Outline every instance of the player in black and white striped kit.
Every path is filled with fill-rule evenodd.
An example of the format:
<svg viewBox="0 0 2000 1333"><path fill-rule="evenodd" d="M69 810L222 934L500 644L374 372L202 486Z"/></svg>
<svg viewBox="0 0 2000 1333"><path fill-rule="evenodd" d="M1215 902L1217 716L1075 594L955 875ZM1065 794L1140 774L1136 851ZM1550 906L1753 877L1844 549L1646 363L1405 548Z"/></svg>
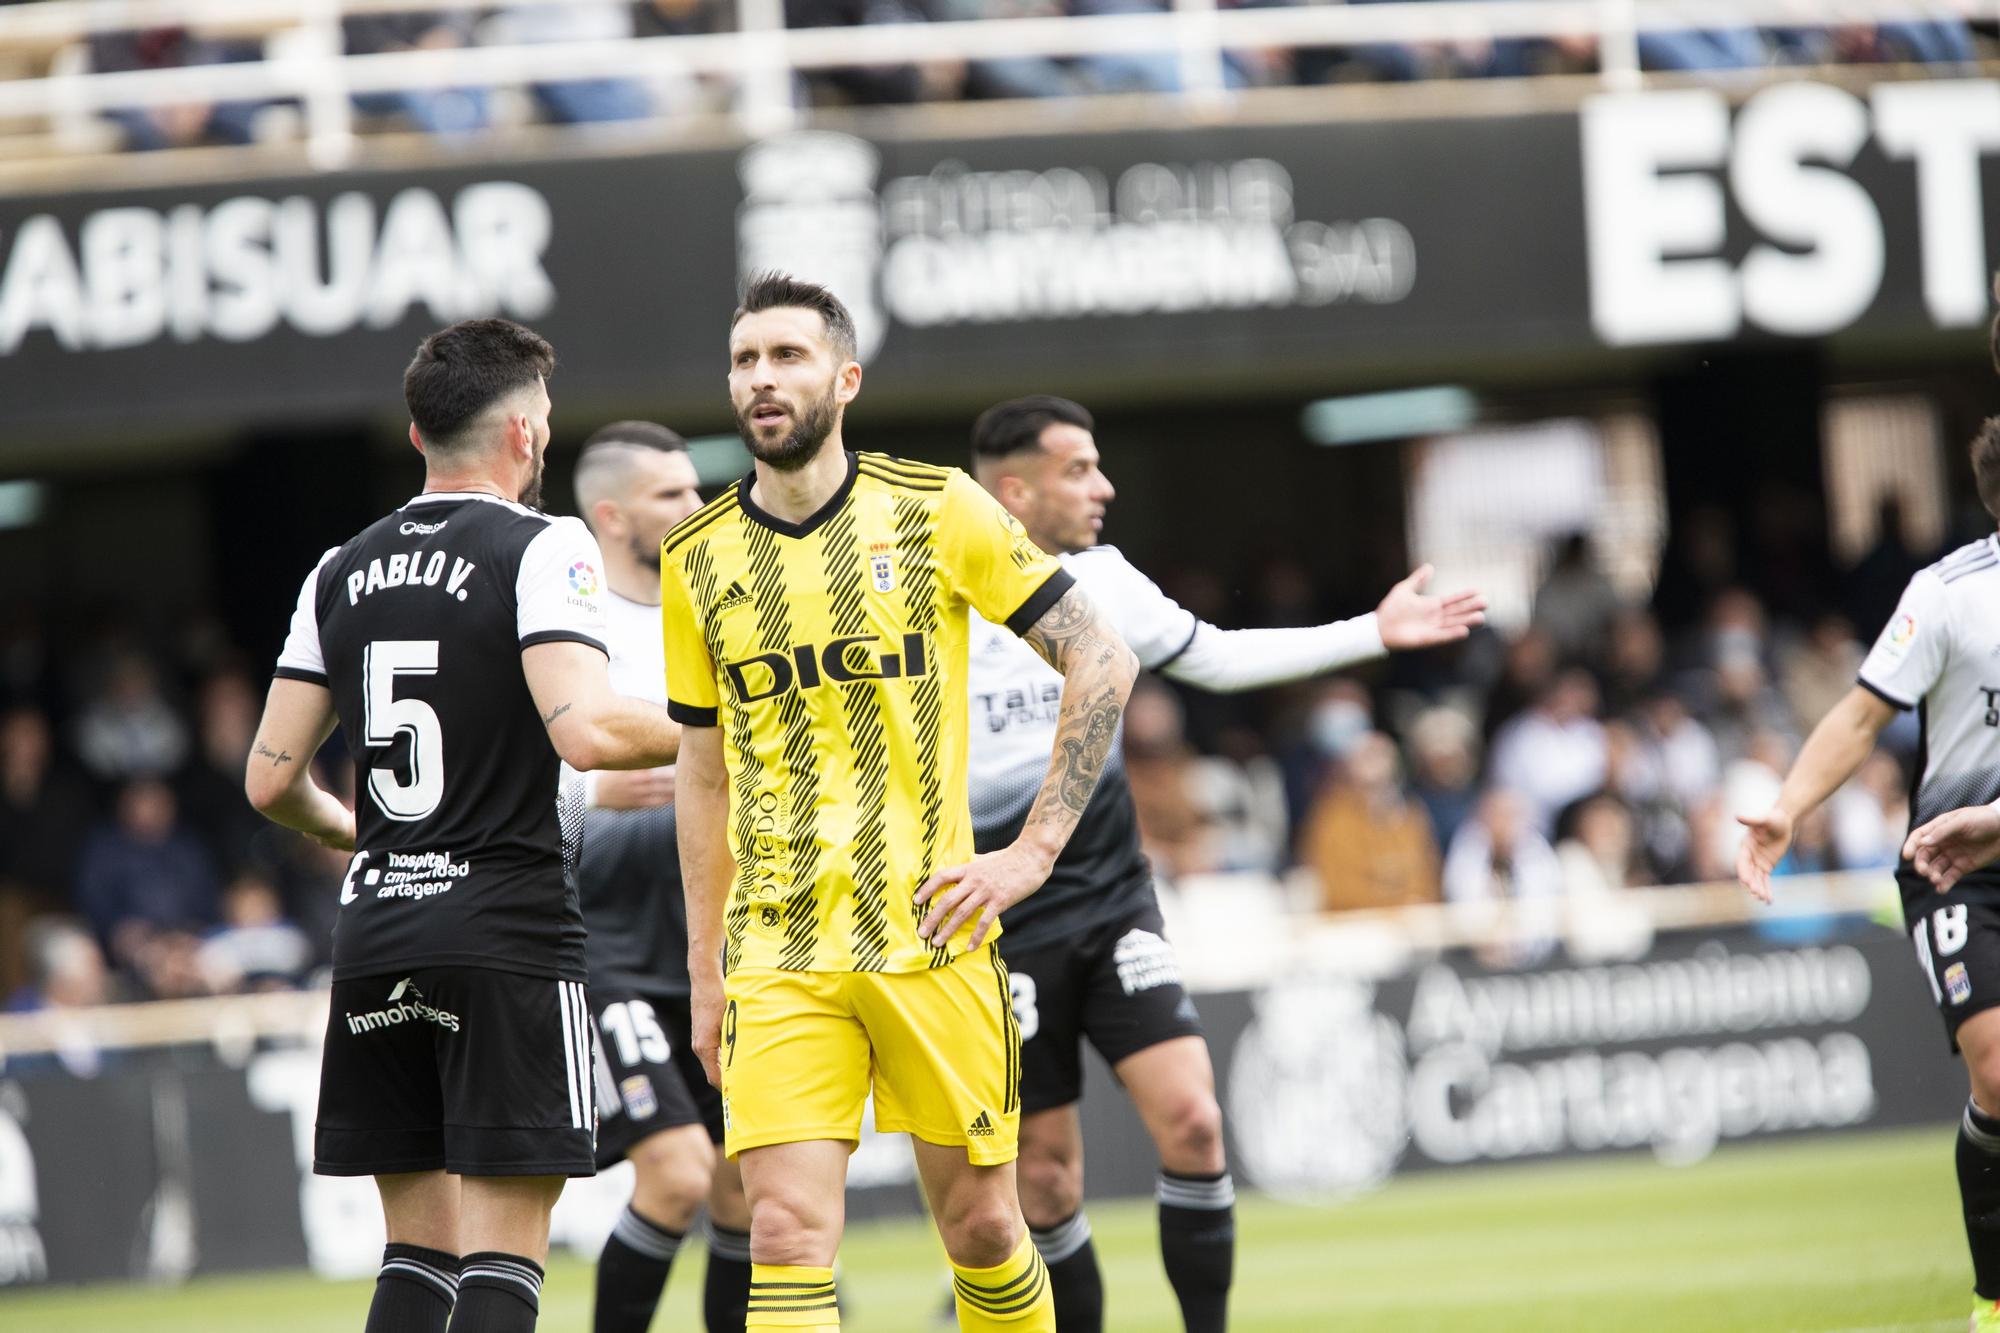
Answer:
<svg viewBox="0 0 2000 1333"><path fill-rule="evenodd" d="M740 1333L746 1320L750 1281L749 1216L738 1169L715 1152L723 1137L721 1097L704 1074L691 1044L686 922L677 846L672 768L583 775L584 824L577 878L587 927L591 1011L598 1030L600 1125L598 1167L629 1159L635 1167L634 1193L600 1254L592 1333L645 1333L654 1317L669 1271L697 1209L708 1205L708 1253L703 1305L709 1333ZM585 442L573 476L578 508L600 545L606 574L605 611L612 683L620 693L666 706L665 666L660 603L660 545L668 530L701 506L697 474L681 436L654 422L620 421L601 428Z"/></svg>
<svg viewBox="0 0 2000 1333"><path fill-rule="evenodd" d="M342 886L315 1145L315 1172L376 1177L390 1240L366 1323L367 1333L526 1333L536 1322L551 1210L567 1176L592 1175L595 1110L582 916L565 861L581 809L558 812L558 756L579 770L657 765L673 756L677 730L662 708L615 694L607 671L599 549L582 523L538 512L554 352L536 333L502 319L461 322L426 339L404 375L412 442L426 460L424 493L326 554L305 580L246 772L250 801L269 818L354 854ZM351 812L311 779L309 761L338 723L354 756L358 808Z"/></svg>
<svg viewBox="0 0 2000 1333"><path fill-rule="evenodd" d="M2000 867L1989 864L2000 847L2000 721L2000 536L1988 535L1916 574L1860 669L1857 685L1813 728L1770 810L1741 820L1747 831L1736 860L1738 878L1763 902L1772 900L1772 872L1788 850L1795 825L1848 780L1871 754L1878 735L1899 711L1917 710L1921 735L1910 799L1912 829L1896 872L1907 927L1954 1050L1963 1056L1971 1084L1956 1147L1957 1171L1975 1280L1975 1330L2000 1330ZM2000 518L2000 418L1988 421L1969 450L1975 484L1987 510Z"/></svg>
<svg viewBox="0 0 2000 1333"><path fill-rule="evenodd" d="M1001 943L1023 1043L1019 1192L1034 1241L1049 1271L1060 1333L1095 1333L1104 1326L1102 1283L1083 1206L1080 1042L1088 1037L1133 1099L1161 1157L1158 1197L1162 1255L1189 1333L1223 1329L1234 1258L1233 1199L1209 1054L1161 918L1120 753L1115 747L1098 787L1046 884L1003 915ZM1396 586L1373 614L1330 625L1224 632L1176 604L1115 548L1098 544L1113 489L1100 466L1090 413L1070 400L1039 395L1000 404L981 415L972 432L974 472L1041 548L1056 555L1147 667L1204 690L1233 692L1298 680L1384 653L1460 640L1483 619L1484 600L1475 593L1425 596L1426 568ZM977 847L982 851L1009 844L1019 831L1049 763L1061 678L1012 634L974 618L968 658L972 711L970 794Z"/></svg>

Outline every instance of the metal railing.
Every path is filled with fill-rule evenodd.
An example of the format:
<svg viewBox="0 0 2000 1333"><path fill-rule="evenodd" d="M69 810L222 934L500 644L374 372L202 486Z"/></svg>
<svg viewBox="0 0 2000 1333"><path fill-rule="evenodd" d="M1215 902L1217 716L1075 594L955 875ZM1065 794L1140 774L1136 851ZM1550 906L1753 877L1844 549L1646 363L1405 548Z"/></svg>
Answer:
<svg viewBox="0 0 2000 1333"><path fill-rule="evenodd" d="M2000 19L2000 0L1424 0L1362 5L1311 3L1286 8L1221 9L1214 0L1170 0L1172 8L1155 13L934 22L838 28L787 29L781 0L737 0L738 30L720 33L343 55L341 20L348 16L493 8L493 0L44 0L0 8L0 51L56 49L107 31L167 25L266 38L263 60L106 73L69 73L0 82L0 118L50 117L193 102L298 100L312 161L330 169L347 161L352 147L352 95L453 86L519 86L573 79L711 76L733 81L733 112L747 134L769 133L797 123L794 74L837 67L1173 51L1186 96L1212 101L1225 98L1225 55L1244 49L1470 42L1580 35L1596 40L1602 86L1619 91L1641 86L1639 35L1711 27L1818 27L1848 22ZM526 7L598 6L604 0L536 0Z"/></svg>

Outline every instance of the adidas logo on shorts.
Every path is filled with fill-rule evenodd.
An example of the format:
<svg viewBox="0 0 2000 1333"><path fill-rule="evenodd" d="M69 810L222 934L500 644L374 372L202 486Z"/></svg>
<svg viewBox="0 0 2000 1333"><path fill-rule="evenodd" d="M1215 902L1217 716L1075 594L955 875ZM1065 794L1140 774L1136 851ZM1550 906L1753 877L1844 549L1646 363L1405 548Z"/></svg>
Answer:
<svg viewBox="0 0 2000 1333"><path fill-rule="evenodd" d="M987 1113L983 1109L968 1128L968 1135L976 1137L989 1137L994 1135L996 1130Z"/></svg>

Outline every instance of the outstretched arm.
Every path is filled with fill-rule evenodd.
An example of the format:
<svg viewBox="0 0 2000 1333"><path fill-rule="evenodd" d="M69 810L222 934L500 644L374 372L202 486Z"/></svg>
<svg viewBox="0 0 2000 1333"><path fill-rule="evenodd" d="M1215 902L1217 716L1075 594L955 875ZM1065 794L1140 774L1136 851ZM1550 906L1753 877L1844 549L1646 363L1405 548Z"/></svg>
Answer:
<svg viewBox="0 0 2000 1333"><path fill-rule="evenodd" d="M1761 815L1737 817L1747 830L1738 850L1736 876L1761 902L1771 902L1770 874L1788 849L1796 822L1814 809L1852 776L1873 750L1878 735L1895 715L1895 709L1869 690L1856 685L1814 728L1786 777L1778 797L1770 809Z"/></svg>
<svg viewBox="0 0 2000 1333"><path fill-rule="evenodd" d="M653 768L674 762L680 743L680 726L658 705L617 694L610 684L607 659L601 650L573 641L542 642L521 650L523 671L540 717L559 756L576 770Z"/></svg>
<svg viewBox="0 0 2000 1333"><path fill-rule="evenodd" d="M1182 652L1160 668L1162 673L1177 681L1215 692L1239 692L1299 680L1381 656L1386 651L1404 651L1440 645L1465 638L1473 627L1483 623L1487 602L1482 594L1469 590L1446 595L1426 594L1423 589L1434 571L1426 564L1392 587L1373 614L1311 627L1223 630L1201 621Z"/></svg>
<svg viewBox="0 0 2000 1333"><path fill-rule="evenodd" d="M968 921L975 923L968 947L980 946L1002 911L1041 887L1087 806L1106 765L1138 667L1137 659L1080 587L1073 586L1022 636L1065 680L1049 769L1019 837L1010 846L934 873L917 892L916 901L930 905L917 933L934 947L941 947Z"/></svg>
<svg viewBox="0 0 2000 1333"><path fill-rule="evenodd" d="M274 679L246 767L245 790L250 803L266 817L330 847L352 851L355 837L355 814L312 779L311 759L338 722L330 692L325 685L286 677Z"/></svg>

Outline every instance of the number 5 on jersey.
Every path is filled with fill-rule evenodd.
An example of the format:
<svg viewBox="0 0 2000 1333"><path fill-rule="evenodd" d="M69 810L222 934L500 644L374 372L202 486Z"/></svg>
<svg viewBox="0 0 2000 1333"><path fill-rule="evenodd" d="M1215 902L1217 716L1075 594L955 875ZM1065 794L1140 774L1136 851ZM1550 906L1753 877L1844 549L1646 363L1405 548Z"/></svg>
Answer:
<svg viewBox="0 0 2000 1333"><path fill-rule="evenodd" d="M406 822L421 820L436 812L444 797L444 741L440 720L432 707L421 699L395 697L396 680L402 676L428 676L438 674L438 640L377 640L364 649L363 729L365 746L386 749L403 735L409 738L409 782L403 782L392 768L370 768L368 786L370 797L389 819Z"/></svg>

